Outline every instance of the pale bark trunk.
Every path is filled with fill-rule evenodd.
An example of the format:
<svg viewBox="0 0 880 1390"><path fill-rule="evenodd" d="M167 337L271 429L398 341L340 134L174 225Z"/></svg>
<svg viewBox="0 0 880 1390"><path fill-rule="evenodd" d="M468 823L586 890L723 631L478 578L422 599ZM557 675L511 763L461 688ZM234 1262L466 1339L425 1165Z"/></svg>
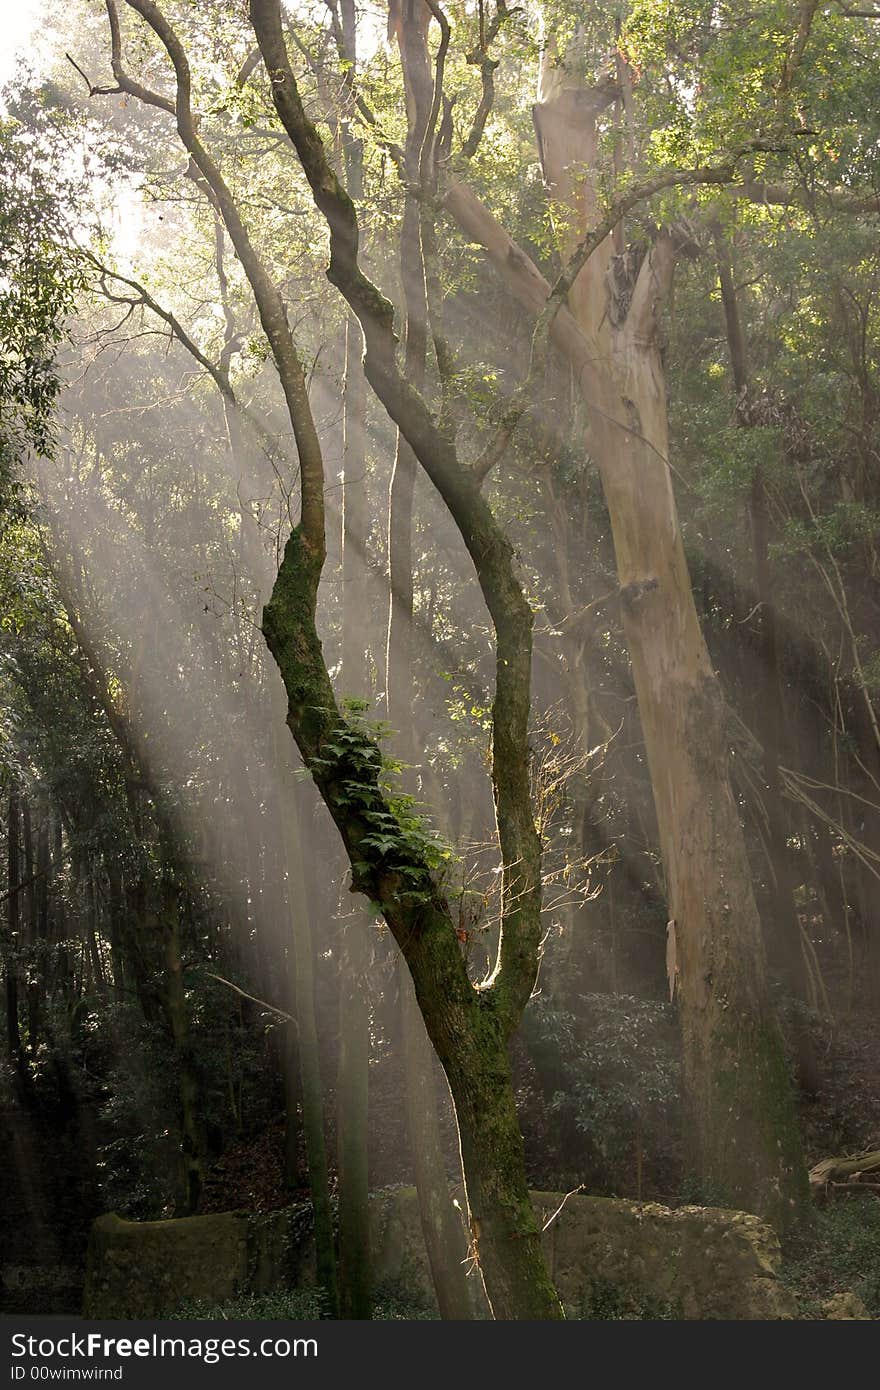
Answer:
<svg viewBox="0 0 880 1390"><path fill-rule="evenodd" d="M671 236L661 234L627 287L628 304L613 295L609 241L590 258L570 292L569 305L587 346L580 379L591 421L589 446L600 470L611 522L620 586L623 625L632 664L656 806L669 909L677 944L684 1075L692 1156L706 1191L715 1200L753 1208L785 1227L805 1208L805 1170L778 1028L768 997L763 943L739 815L730 787L724 701L698 624L669 470L665 383L657 336L658 319L671 273L674 253ZM544 172L553 198L570 210L571 223L563 245L564 254L598 217L589 172L596 155L596 118L604 100L556 71L548 72L535 115Z"/></svg>
<svg viewBox="0 0 880 1390"><path fill-rule="evenodd" d="M687 1135L693 1164L714 1200L755 1209L785 1226L807 1209L805 1171L778 1027L768 1000L763 946L738 812L730 787L723 701L696 615L671 482L663 370L651 320L659 308L671 244L662 240L646 258L625 324L613 330L606 314L607 247L587 264L553 325L552 338L570 360L592 420L588 446L599 467L613 531L625 635L630 653L657 813L670 917L677 933L685 1089L690 1102ZM539 271L463 184L454 181L447 189L446 206L468 236L483 245L511 292L533 313L539 313L551 289ZM554 125L563 132L560 175L572 140L581 170L595 147L595 105L571 99L569 114L545 125L539 113L542 153L552 156ZM585 189L568 188L576 228L588 214Z"/></svg>

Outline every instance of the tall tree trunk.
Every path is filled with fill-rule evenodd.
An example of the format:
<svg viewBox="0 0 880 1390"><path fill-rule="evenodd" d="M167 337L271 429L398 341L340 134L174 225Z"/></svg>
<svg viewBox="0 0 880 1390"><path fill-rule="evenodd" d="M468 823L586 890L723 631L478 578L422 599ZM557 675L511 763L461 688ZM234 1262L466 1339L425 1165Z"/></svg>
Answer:
<svg viewBox="0 0 880 1390"><path fill-rule="evenodd" d="M339 1263L341 1315L346 1318L369 1319L372 1311L369 1223L369 1159L368 1142L370 1011L368 985L371 961L370 924L361 906L356 904L343 930L340 966L339 1024L340 1047L337 1086L337 1131L339 1182ZM368 699L367 634L369 623L364 580L367 541L366 454L366 385L362 368L363 340L358 322L350 315L346 324L343 429L342 575L343 587L342 642L342 684L347 695L362 700ZM355 0L340 0L342 49L347 66L344 79L349 85L356 79L357 56ZM344 121L340 128L342 152L354 198L362 195L363 149Z"/></svg>
<svg viewBox="0 0 880 1390"><path fill-rule="evenodd" d="M785 1228L808 1210L806 1174L779 1030L769 1000L763 942L739 815L730 785L724 701L698 624L670 475L665 383L657 326L675 262L675 235L662 232L627 283L620 283L608 238L587 262L569 292L570 309L587 348L580 381L591 417L590 448L598 463L611 521L620 587L624 631L630 653L657 813L670 919L677 946L684 1077L691 1155L707 1194L715 1200L756 1210ZM544 173L551 196L569 212L563 250L567 255L598 218L598 200L590 180L597 161L597 118L609 99L601 88L589 90L573 69L546 60L534 115Z"/></svg>
<svg viewBox="0 0 880 1390"><path fill-rule="evenodd" d="M337 1134L339 1177L339 1236L341 1316L366 1320L372 1313L369 1231L368 1114L370 1031L370 1005L368 983L371 962L370 923L359 903L354 905L343 929L339 981L339 1057L337 1087ZM343 585L342 683L347 695L364 700L368 692L366 637L368 618L364 602L364 558L367 534L365 471L366 467L366 391L362 367L362 337L357 322L349 318L346 328L342 529Z"/></svg>

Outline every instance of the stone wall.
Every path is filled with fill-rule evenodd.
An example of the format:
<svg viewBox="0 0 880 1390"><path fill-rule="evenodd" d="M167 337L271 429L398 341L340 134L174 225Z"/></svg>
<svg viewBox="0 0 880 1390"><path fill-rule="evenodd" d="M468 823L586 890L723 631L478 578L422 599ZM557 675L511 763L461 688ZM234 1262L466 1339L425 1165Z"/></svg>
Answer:
<svg viewBox="0 0 880 1390"><path fill-rule="evenodd" d="M533 1198L542 1226L550 1221L543 1240L551 1273L570 1317L609 1316L609 1308L636 1309L636 1315L688 1319L789 1319L797 1315L794 1299L779 1279L780 1249L773 1231L755 1216L718 1209L687 1207L674 1210L655 1204L555 1193L534 1193ZM136 1224L112 1215L100 1217L93 1228L88 1257L84 1311L90 1317L151 1317L172 1310L185 1300L198 1299L214 1304L243 1293L314 1282L314 1268L306 1215L301 1207L261 1216L236 1213ZM402 1188L374 1194L371 1221L375 1283L396 1285L419 1300L434 1302L414 1189Z"/></svg>
<svg viewBox="0 0 880 1390"><path fill-rule="evenodd" d="M267 1214L230 1213L148 1222L126 1221L114 1214L102 1215L93 1225L87 1256L83 1316L94 1318L150 1318L174 1311L185 1300L203 1300L212 1306L244 1292L262 1293L279 1287L308 1282L310 1210L301 1206Z"/></svg>

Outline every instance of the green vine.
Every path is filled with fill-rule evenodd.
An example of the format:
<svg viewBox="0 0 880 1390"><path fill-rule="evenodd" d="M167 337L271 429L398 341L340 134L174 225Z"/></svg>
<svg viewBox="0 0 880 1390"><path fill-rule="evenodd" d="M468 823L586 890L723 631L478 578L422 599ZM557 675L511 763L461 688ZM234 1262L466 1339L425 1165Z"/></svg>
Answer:
<svg viewBox="0 0 880 1390"><path fill-rule="evenodd" d="M355 885L369 890L393 876L395 897L417 903L436 899L439 876L448 871L454 859L452 847L429 825L413 796L395 791L394 780L404 769L404 764L383 752L382 744L393 730L386 721L367 720L368 702L349 698L342 702L344 713L329 736L322 741L321 754L309 760L313 775L330 789L334 805L361 823L363 830L357 839L357 848L362 857L352 862ZM382 912L382 903L373 901L374 910Z"/></svg>

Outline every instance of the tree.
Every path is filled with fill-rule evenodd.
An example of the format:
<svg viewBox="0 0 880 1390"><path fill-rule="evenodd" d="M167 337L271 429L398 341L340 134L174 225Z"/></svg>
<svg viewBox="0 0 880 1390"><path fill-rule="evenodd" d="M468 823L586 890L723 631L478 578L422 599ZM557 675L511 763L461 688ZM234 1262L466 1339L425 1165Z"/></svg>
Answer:
<svg viewBox="0 0 880 1390"><path fill-rule="evenodd" d="M730 1202L756 1208L784 1227L805 1208L804 1170L790 1087L768 995L759 920L738 812L730 785L723 699L699 628L678 521L670 471L665 388L659 342L660 319L682 233L666 228L648 249L633 279L608 300L613 227L598 245L599 202L590 171L596 162L598 117L617 87L586 86L576 57L556 63L546 55L535 119L548 194L567 209L568 302L585 346L579 378L591 419L590 449L600 470L613 533L624 623L651 772L679 974L685 1084L697 1168L708 1190ZM586 238L592 252L579 269Z"/></svg>
<svg viewBox="0 0 880 1390"><path fill-rule="evenodd" d="M4 346L0 359L0 443L7 487L11 462L19 460L29 448L45 455L51 447L52 411L60 387L54 353L64 334L66 312L72 304L80 277L66 242L66 191L52 160L33 147L20 123L8 116L0 123L0 172L6 192L0 222L0 329Z"/></svg>
<svg viewBox="0 0 880 1390"><path fill-rule="evenodd" d="M556 1316L562 1313L544 1265L537 1222L529 1199L506 1044L534 985L540 939L540 845L530 809L527 739L531 614L513 570L511 549L473 479L394 364L391 310L357 266L357 227L352 204L332 173L318 135L305 117L290 73L291 106L282 106L321 209L329 215L333 245L331 274L340 276L364 332L366 377L384 400L443 494L475 565L498 637L494 716L493 775L504 871L504 923L497 968L491 984L477 990L468 977L438 869L441 861L432 837L410 816L400 816L383 784L381 753L369 731L339 709L315 628L317 591L325 556L324 466L300 363L280 298L257 254L227 185L197 132L192 113L190 66L178 35L152 0L135 0L132 6L155 32L175 68L176 94L173 102L126 75L118 15L110 2L114 76L119 87L175 115L179 135L211 191L251 285L283 388L300 458L301 508L263 618L264 633L288 691L288 722L305 762L341 834L352 865L353 884L379 905L412 973L419 1004L455 1098L475 1247L496 1317ZM254 11L255 30L270 71L286 60L279 11Z"/></svg>

